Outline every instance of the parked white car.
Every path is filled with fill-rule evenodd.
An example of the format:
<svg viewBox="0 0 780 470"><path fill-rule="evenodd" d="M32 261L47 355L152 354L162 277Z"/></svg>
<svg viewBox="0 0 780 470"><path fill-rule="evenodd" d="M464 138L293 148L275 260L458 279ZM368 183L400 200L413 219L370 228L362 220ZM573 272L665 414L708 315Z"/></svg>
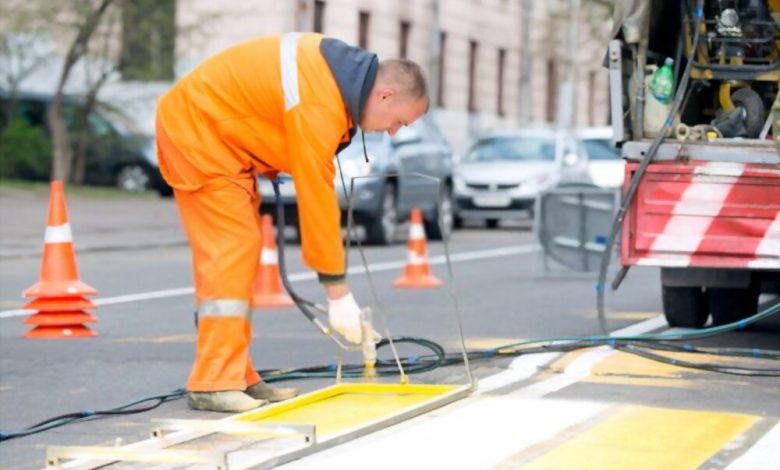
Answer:
<svg viewBox="0 0 780 470"><path fill-rule="evenodd" d="M536 198L542 191L566 183L591 184L587 169L587 156L583 147L571 133L547 128L539 128L495 133L479 138L469 149L457 165L454 178L454 191L456 210L455 226L465 219L483 219L491 229L496 227L501 219L523 218L533 213Z"/></svg>

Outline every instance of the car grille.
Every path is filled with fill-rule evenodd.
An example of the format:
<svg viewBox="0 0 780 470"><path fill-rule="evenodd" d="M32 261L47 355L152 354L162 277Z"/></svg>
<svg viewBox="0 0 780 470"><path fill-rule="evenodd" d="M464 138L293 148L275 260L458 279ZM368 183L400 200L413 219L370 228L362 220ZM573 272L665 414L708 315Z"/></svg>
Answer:
<svg viewBox="0 0 780 470"><path fill-rule="evenodd" d="M471 189L478 190L509 190L518 188L521 185L517 184L491 184L471 183L467 183L466 186Z"/></svg>

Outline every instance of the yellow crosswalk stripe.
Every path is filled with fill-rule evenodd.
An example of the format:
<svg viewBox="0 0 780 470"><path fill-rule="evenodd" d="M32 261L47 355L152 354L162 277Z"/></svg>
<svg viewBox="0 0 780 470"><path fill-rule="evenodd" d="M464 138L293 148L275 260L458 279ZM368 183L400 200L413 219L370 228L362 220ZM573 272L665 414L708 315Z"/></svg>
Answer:
<svg viewBox="0 0 780 470"><path fill-rule="evenodd" d="M695 469L720 450L731 440L752 426L759 418L754 416L715 412L638 407L625 410L553 449L531 462L523 465L522 469L577 469L688 470Z"/></svg>

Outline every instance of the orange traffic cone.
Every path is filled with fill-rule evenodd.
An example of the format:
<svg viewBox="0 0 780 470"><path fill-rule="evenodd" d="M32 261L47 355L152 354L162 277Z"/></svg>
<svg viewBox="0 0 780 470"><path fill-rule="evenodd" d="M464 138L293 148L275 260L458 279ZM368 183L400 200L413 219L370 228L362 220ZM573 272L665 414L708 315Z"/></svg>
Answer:
<svg viewBox="0 0 780 470"><path fill-rule="evenodd" d="M292 298L283 291L278 263L278 253L271 216L266 214L262 216L262 247L259 264L253 288L253 306L258 307L265 307L276 308L289 307L294 305Z"/></svg>
<svg viewBox="0 0 780 470"><path fill-rule="evenodd" d="M394 282L394 287L405 288L430 288L437 287L442 285L442 281L431 274L430 268L427 257L427 245L423 222L422 214L419 208L415 208L412 212L411 217L409 238L407 242L408 258L403 275Z"/></svg>
<svg viewBox="0 0 780 470"><path fill-rule="evenodd" d="M79 278L64 194L62 181L52 181L48 217L39 282L22 292L23 297L35 297L24 308L38 310L24 321L28 324L37 325L24 337L45 339L75 337L91 337L97 334L82 324L98 321L95 317L83 311L95 308L94 304L83 296L96 294L97 290L82 282Z"/></svg>

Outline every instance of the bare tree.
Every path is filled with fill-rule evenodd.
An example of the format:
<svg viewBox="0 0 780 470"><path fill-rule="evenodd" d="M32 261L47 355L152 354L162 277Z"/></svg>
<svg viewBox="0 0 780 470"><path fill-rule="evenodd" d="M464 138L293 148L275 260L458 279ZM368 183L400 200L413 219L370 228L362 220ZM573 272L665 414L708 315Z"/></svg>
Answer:
<svg viewBox="0 0 780 470"><path fill-rule="evenodd" d="M3 0L0 4L0 86L8 96L9 103L5 108L7 120L11 117L20 85L27 78L53 57L54 52L46 32L46 25L50 24L52 16L56 11L51 8L46 9L40 1L28 0Z"/></svg>
<svg viewBox="0 0 780 470"><path fill-rule="evenodd" d="M89 117L97 103L97 96L101 89L119 68L120 64L116 58L118 54L113 46L121 24L121 8L112 8L104 14L103 27L98 29L88 43L85 58L89 59L82 62L85 69L85 96L77 114L75 152L72 163L72 170L69 181L77 185L83 183L86 171L87 149L91 137L90 130Z"/></svg>
<svg viewBox="0 0 780 470"><path fill-rule="evenodd" d="M76 63L87 53L89 40L96 30L109 6L117 0L101 0L96 4L89 0L74 0L75 5L76 19L75 25L76 35L67 52L56 90L49 111L48 117L52 135L52 147L53 157L52 180L69 181L71 169L72 151L67 128L63 116L63 100L64 88Z"/></svg>

